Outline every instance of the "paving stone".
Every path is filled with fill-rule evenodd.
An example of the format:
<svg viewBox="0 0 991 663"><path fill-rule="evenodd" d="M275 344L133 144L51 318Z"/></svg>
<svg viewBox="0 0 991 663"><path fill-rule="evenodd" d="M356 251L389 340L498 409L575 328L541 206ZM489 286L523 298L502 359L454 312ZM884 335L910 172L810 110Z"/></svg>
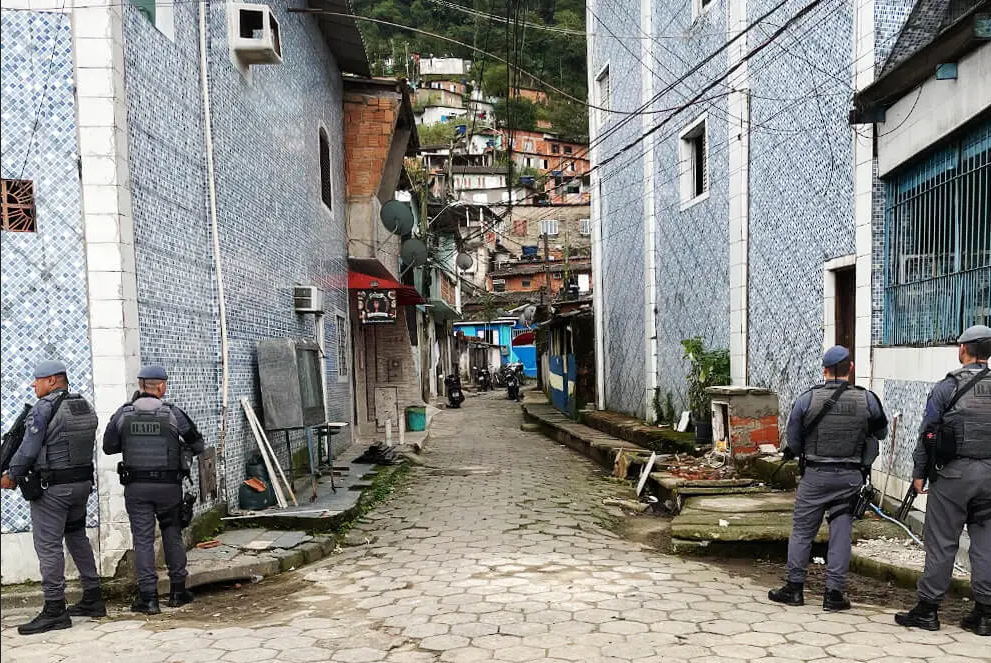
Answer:
<svg viewBox="0 0 991 663"><path fill-rule="evenodd" d="M596 524L605 516L601 500L616 493L615 484L598 481L588 461L538 435L522 432L512 423L519 413L512 404L478 397L470 410L444 412L433 420L430 467L416 467L396 497L367 515L359 531L370 542L314 563L293 576L294 593L255 613L232 593L230 610L196 612L201 603L160 619L77 620L73 628L36 639L19 636L12 627L22 616L3 611L3 663L134 661L138 663L195 663L219 660L232 663L438 663L504 662L509 663L708 663L742 661L757 663L983 663L988 660L986 643L948 623L938 634L904 629L893 624L892 609L862 604L844 613L824 613L815 605L789 609L766 600L767 588L697 560L671 557L615 537ZM325 546L327 541L307 540L303 534L258 530L225 532L225 540L245 547L253 541L270 541L270 545ZM452 470L468 467L499 468L497 474L431 473L433 467Z"/></svg>

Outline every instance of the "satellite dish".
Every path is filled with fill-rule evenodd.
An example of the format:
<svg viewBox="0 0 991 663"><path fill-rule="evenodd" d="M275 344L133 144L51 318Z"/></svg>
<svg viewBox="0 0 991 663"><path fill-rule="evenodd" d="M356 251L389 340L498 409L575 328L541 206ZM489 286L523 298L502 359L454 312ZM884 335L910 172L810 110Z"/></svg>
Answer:
<svg viewBox="0 0 991 663"><path fill-rule="evenodd" d="M457 255L456 264L459 269L466 270L471 268L474 262L474 261L470 254L462 252Z"/></svg>
<svg viewBox="0 0 991 663"><path fill-rule="evenodd" d="M421 266L427 262L427 247L420 239L411 238L402 243L400 252L401 258L405 264L417 267Z"/></svg>
<svg viewBox="0 0 991 663"><path fill-rule="evenodd" d="M383 205L380 212L380 217L385 228L391 233L402 236L410 233L413 227L414 220L411 208L408 204L397 200L391 200Z"/></svg>

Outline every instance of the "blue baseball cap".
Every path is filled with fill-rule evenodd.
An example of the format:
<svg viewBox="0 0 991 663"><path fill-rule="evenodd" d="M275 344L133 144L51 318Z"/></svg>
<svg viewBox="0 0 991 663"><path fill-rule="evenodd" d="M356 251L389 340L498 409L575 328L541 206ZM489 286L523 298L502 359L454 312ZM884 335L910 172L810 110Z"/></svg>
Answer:
<svg viewBox="0 0 991 663"><path fill-rule="evenodd" d="M837 345L830 348L824 353L822 364L824 368L830 368L849 358L850 354L848 349L842 346Z"/></svg>
<svg viewBox="0 0 991 663"><path fill-rule="evenodd" d="M40 379L58 375L67 374L67 368L63 362L55 360L44 360L37 364L34 370L34 379Z"/></svg>
<svg viewBox="0 0 991 663"><path fill-rule="evenodd" d="M156 380L168 380L167 370L162 365L144 365L139 371L137 377L139 379Z"/></svg>

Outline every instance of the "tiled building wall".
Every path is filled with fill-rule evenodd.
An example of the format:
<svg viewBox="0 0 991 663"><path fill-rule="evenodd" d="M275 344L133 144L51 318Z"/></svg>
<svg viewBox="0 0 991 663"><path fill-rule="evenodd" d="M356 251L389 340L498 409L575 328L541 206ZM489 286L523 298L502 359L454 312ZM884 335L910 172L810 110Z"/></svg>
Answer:
<svg viewBox="0 0 991 663"><path fill-rule="evenodd" d="M637 150L629 150L599 170L600 187L592 194L600 198L601 214L604 330L605 402L609 409L643 416L645 383L644 298L643 167ZM610 92L609 109L632 112L639 106L641 95L641 68L635 40L625 39L617 24L617 15L635 20L640 14L640 0L622 0L615 3L594 2L591 6L598 19L589 23L589 31L595 33L590 68L596 76L605 65L609 66ZM593 111L589 121L598 124L599 143L597 148L600 164L641 134L641 121L636 117L625 123L626 115ZM613 31L615 37L609 35L607 28ZM591 98L597 100L593 89Z"/></svg>
<svg viewBox="0 0 991 663"><path fill-rule="evenodd" d="M700 336L709 348L729 349L729 131L728 88L725 84L703 93L703 88L726 72L727 62L725 52L697 70L698 63L713 52L719 52L727 38L727 0L717 0L693 22L688 6L655 4L653 22L656 39L652 44L652 60L644 64L655 74L654 89L659 92L684 77L657 101L658 108L676 108L701 94L703 99L683 111L652 116L650 125L661 127L638 150L650 145L654 152L655 171L654 188L656 226L657 268L656 319L658 366L657 386L661 403L670 394L677 410L687 406L683 339ZM704 114L706 121L708 198L684 209L680 180L683 167L679 165L680 133ZM685 33L684 40L660 39L660 34ZM634 28L633 24L620 23L623 32Z"/></svg>
<svg viewBox="0 0 991 663"><path fill-rule="evenodd" d="M76 133L76 112L73 91L73 57L69 15L55 12L3 11L0 20L4 42L0 59L0 93L3 109L0 131L0 166L3 178L33 180L37 218L37 233L4 233L0 247L2 270L2 336L0 400L4 430L10 427L25 402L34 403L31 368L41 359L56 358L66 363L72 389L92 401L93 393L86 287L86 269L81 212ZM30 530L29 507L17 491L1 491L0 500L0 532L22 532ZM88 527L97 525L98 511L95 491L88 510Z"/></svg>
<svg viewBox="0 0 991 663"><path fill-rule="evenodd" d="M849 5L823 5L796 23L750 62L752 105L749 271L749 383L778 391L784 417L797 396L821 379L821 356L823 340L823 270L825 261L856 253L853 217L852 136L847 120L851 94L850 76L853 47L853 19ZM802 3L795 1L779 10L777 25L800 10ZM768 10L773 3L763 0L749 5L749 12L756 16ZM774 28L769 26L752 35L752 47L765 40Z"/></svg>
<svg viewBox="0 0 991 663"><path fill-rule="evenodd" d="M208 47L218 216L229 340L230 392L226 445L228 499L234 500L246 460L256 449L238 401L244 395L258 402L255 343L266 338L315 336L313 317L295 315L292 309L293 284L318 284L325 292L329 409L331 420L350 420L350 390L347 382L338 382L335 346L339 335L333 310L347 311L344 241L343 159L340 76L310 16L285 13L284 4L271 4L282 27L283 64L253 67L249 84L228 57L226 4L210 4ZM173 373L172 398L194 417L210 444L215 443L220 425L220 356L218 310L207 198L204 128L199 77L198 5L176 3L176 42L166 39L141 12L129 6L126 18L126 55L142 361L163 361ZM322 125L330 136L335 187L333 211L325 209L320 196L318 137ZM287 460L284 444L274 444L284 464ZM350 435L335 436L335 444L347 445ZM303 445L303 436L293 433L293 448Z"/></svg>

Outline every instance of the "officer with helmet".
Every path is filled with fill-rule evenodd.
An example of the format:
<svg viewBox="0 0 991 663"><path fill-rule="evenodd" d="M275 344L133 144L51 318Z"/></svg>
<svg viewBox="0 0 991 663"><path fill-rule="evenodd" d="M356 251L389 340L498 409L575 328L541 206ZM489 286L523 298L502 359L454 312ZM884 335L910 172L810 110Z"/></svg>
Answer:
<svg viewBox="0 0 991 663"><path fill-rule="evenodd" d="M189 472L189 457L204 452L203 438L190 418L180 408L163 400L166 390L167 372L161 365L147 365L138 372L139 392L134 399L116 411L106 429L103 441L103 451L109 455L122 453L124 459L118 465L134 545L138 595L130 607L132 611L153 614L161 612L157 592L158 577L155 564L154 539L156 518L162 534L164 552L170 580L169 606L178 607L193 601L193 596L185 587L186 571L186 551L182 536L181 512L183 504L182 482Z"/></svg>
<svg viewBox="0 0 991 663"><path fill-rule="evenodd" d="M91 405L79 394L69 392L66 366L61 361L40 362L35 369L33 387L38 400L31 410L31 418L21 445L12 457L9 470L2 476L2 489L12 489L19 485L30 506L33 542L39 561L45 607L32 621L17 627L22 636L72 627L70 616L104 617L106 612L92 546L86 534L86 505L93 488L95 443L98 419ZM84 592L82 601L67 609L65 601L65 567L63 540L77 568Z"/></svg>
<svg viewBox="0 0 991 663"><path fill-rule="evenodd" d="M987 363L991 354L991 327L976 325L965 330L958 340L958 358L962 367L951 372L933 388L928 399L917 445L913 455L913 482L916 493L925 493L925 483L929 479L924 538L926 557L924 573L917 586L918 602L909 612L896 614L895 621L900 625L934 631L940 628L938 608L950 585L960 537L965 524L969 533L972 589L975 606L961 622L961 627L980 636L991 636L991 374Z"/></svg>
<svg viewBox="0 0 991 663"><path fill-rule="evenodd" d="M822 362L825 381L801 395L794 404L787 427L787 446L783 452L786 459L799 457L803 459L804 473L799 484L793 515L793 529L789 539L786 585L767 594L772 601L797 606L804 605L804 585L813 542L825 515L829 526L829 540L824 611L848 610L852 605L843 593L850 561L854 504L878 452L878 440L887 436L887 419L876 394L850 383L854 370L849 351L840 345L826 351Z"/></svg>

